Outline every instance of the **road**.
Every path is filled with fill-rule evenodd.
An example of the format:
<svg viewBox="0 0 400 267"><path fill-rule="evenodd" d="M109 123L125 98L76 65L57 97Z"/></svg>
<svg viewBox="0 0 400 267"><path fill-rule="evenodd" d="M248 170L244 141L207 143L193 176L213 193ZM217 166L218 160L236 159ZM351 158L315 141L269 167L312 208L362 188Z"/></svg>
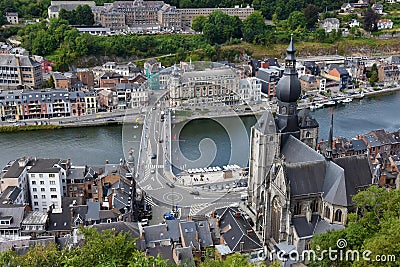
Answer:
<svg viewBox="0 0 400 267"><path fill-rule="evenodd" d="M148 194L148 202L154 205L167 207L173 210L177 209L184 211L181 215L193 215L210 211L214 208L228 206L233 203L240 201L241 194L247 189L243 188L215 190L204 190L190 186L184 186L177 181L173 175L169 172L169 144L172 140L169 131L168 109L162 95L161 100L154 103L153 107L149 109L143 129L144 141L142 144L142 152L137 162L140 163L137 180L137 185ZM161 111L165 112L165 120L161 120ZM197 190L199 195L190 194L192 190ZM174 184L169 186L167 183Z"/></svg>

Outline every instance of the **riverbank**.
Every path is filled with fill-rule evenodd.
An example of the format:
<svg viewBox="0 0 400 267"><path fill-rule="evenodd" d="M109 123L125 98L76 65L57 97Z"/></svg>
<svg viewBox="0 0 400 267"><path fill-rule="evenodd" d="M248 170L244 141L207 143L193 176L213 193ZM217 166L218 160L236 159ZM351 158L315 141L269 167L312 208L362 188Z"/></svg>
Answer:
<svg viewBox="0 0 400 267"><path fill-rule="evenodd" d="M64 128L62 126L49 124L50 125L32 125L14 126L4 126L0 127L0 133L10 133L22 131L27 131L46 130L51 130Z"/></svg>

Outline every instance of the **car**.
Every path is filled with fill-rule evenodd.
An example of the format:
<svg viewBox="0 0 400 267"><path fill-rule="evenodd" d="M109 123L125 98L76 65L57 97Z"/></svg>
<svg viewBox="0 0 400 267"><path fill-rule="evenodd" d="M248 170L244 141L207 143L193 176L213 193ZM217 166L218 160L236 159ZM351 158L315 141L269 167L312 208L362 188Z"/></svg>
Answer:
<svg viewBox="0 0 400 267"><path fill-rule="evenodd" d="M191 191L190 190L190 194L195 195L199 195L199 191L195 190Z"/></svg>
<svg viewBox="0 0 400 267"><path fill-rule="evenodd" d="M155 173L155 169L151 169L150 173L153 174Z"/></svg>
<svg viewBox="0 0 400 267"><path fill-rule="evenodd" d="M224 188L229 190L230 189L230 185L228 184L227 184L224 186L226 187Z"/></svg>
<svg viewBox="0 0 400 267"><path fill-rule="evenodd" d="M248 185L247 181L243 181L242 184L243 187L247 187Z"/></svg>
<svg viewBox="0 0 400 267"><path fill-rule="evenodd" d="M147 219L142 219L141 221L141 225L144 226L148 226L149 224L149 220Z"/></svg>
<svg viewBox="0 0 400 267"><path fill-rule="evenodd" d="M218 184L217 186L218 190L223 190L223 185L222 184Z"/></svg>
<svg viewBox="0 0 400 267"><path fill-rule="evenodd" d="M237 187L237 183L236 182L232 182L232 188L236 188Z"/></svg>
<svg viewBox="0 0 400 267"><path fill-rule="evenodd" d="M176 186L171 182L166 182L166 186L167 184L170 188L174 188Z"/></svg>
<svg viewBox="0 0 400 267"><path fill-rule="evenodd" d="M218 188L214 185L210 187L212 188L211 189L212 191L216 191L217 189Z"/></svg>
<svg viewBox="0 0 400 267"><path fill-rule="evenodd" d="M154 105L152 109L155 110L156 110L156 107Z"/></svg>
<svg viewBox="0 0 400 267"><path fill-rule="evenodd" d="M151 155L151 159L156 159L157 157L156 153L152 153Z"/></svg>
<svg viewBox="0 0 400 267"><path fill-rule="evenodd" d="M159 143L163 143L163 139L161 137L159 140Z"/></svg>

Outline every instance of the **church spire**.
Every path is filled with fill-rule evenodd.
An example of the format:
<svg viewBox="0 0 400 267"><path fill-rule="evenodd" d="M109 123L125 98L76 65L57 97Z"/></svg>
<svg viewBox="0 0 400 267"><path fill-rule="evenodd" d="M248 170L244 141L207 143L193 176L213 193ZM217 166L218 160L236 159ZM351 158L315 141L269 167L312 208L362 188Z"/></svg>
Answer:
<svg viewBox="0 0 400 267"><path fill-rule="evenodd" d="M293 35L291 35L291 40L289 45L286 51L287 53L285 60L285 73L288 74L295 74L296 72L295 68L296 66L296 61L295 54L296 50L294 46L293 39Z"/></svg>
<svg viewBox="0 0 400 267"><path fill-rule="evenodd" d="M326 151L325 156L327 160L332 160L332 155L333 147L332 149L333 141L333 114L332 112L331 118L330 133L329 131L328 143Z"/></svg>

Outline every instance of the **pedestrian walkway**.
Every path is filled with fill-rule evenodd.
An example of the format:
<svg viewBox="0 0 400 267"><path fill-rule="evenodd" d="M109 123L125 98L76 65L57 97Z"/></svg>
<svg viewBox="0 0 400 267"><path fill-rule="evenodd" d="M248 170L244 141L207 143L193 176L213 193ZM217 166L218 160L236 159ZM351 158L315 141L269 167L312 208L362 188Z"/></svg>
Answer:
<svg viewBox="0 0 400 267"><path fill-rule="evenodd" d="M156 206L160 206L156 204L153 200L151 196L146 195L145 198L146 204L152 206L152 207Z"/></svg>

